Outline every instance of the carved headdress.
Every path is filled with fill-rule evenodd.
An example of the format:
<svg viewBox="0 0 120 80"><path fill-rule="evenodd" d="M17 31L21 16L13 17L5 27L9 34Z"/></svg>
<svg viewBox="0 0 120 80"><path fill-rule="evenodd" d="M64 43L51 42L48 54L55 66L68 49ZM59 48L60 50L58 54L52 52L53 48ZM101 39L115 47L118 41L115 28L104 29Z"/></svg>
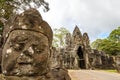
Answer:
<svg viewBox="0 0 120 80"><path fill-rule="evenodd" d="M4 28L3 34L4 38L4 43L5 43L7 38L9 35L9 33L15 30L27 30L39 32L43 34L48 37L49 43L50 46L52 44L52 40L53 36L52 30L47 22L44 21L41 16L39 12L40 11L36 11L38 10L32 8L32 9L27 10L19 15L15 16L13 16L9 19Z"/></svg>

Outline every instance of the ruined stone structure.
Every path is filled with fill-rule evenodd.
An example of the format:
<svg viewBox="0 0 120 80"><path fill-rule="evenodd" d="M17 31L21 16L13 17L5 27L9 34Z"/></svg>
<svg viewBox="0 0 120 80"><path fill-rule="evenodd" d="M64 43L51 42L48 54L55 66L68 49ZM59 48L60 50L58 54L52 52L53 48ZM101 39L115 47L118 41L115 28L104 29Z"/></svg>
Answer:
<svg viewBox="0 0 120 80"><path fill-rule="evenodd" d="M64 68L71 69L93 69L97 68L102 69L106 69L116 67L120 72L120 66L119 61L120 63L120 57L115 58L111 56L108 55L101 51L100 51L92 49L91 50L89 37L87 33L82 34L78 27L76 26L73 32L73 34L67 33L66 36L65 41L66 45L62 48L58 48L52 47L52 40L53 34L51 29L48 23L44 21L38 11L34 9L30 9L18 15L11 17L7 22L4 28L3 34L4 38L3 37L2 54L2 72L5 78L1 80L71 80L68 74L68 71ZM115 63L114 59L116 59L117 62ZM115 65L113 66L114 63Z"/></svg>
<svg viewBox="0 0 120 80"><path fill-rule="evenodd" d="M88 33L84 33L82 36L82 34L78 27L76 26L74 30L72 35L70 35L70 33L66 35L66 42L70 42L68 43L72 45L70 45L66 44L65 48L65 52L68 56L69 53L69 65L70 63L69 67L68 65L65 65L65 68L67 66L67 68L73 69L77 69L82 68L80 69L85 69L90 67L90 64L88 58L88 54L91 54L92 53L91 50L89 42L89 38L87 34ZM68 38L72 39L68 41L67 37Z"/></svg>
<svg viewBox="0 0 120 80"><path fill-rule="evenodd" d="M48 23L44 21L39 13L36 9L29 9L19 15L16 16L12 18L10 18L6 24L3 32L4 40L2 52L2 72L4 76L5 80L71 80L66 70L60 67L51 68L50 64L51 48L52 47L51 45L52 43L53 33Z"/></svg>
<svg viewBox="0 0 120 80"><path fill-rule="evenodd" d="M95 49L91 50L94 52L91 54L91 59L90 57L92 64L91 65L94 70L96 68L101 69L114 69L115 59L114 58L116 57L112 56L111 56L107 54L102 51L94 50Z"/></svg>
<svg viewBox="0 0 120 80"><path fill-rule="evenodd" d="M115 62L114 66L118 73L119 72L120 74L120 55L119 55L115 57Z"/></svg>
<svg viewBox="0 0 120 80"><path fill-rule="evenodd" d="M66 36L65 41L66 45L65 47L61 49L61 47L58 52L58 53L61 57L60 56L61 60L61 62L59 59L60 66L64 67L68 69L90 69L101 68L99 69L113 68L114 61L113 57L111 57L103 52L101 51L91 49L90 44L90 42L89 37L87 33L83 33L83 35L77 26L76 26L74 30L72 36L70 33L66 34Z"/></svg>

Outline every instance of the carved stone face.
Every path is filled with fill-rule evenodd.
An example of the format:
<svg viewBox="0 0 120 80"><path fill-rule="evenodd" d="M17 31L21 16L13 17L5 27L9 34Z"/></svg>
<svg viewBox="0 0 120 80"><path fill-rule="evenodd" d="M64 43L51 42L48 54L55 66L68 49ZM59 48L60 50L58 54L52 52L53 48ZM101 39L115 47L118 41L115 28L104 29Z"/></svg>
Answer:
<svg viewBox="0 0 120 80"><path fill-rule="evenodd" d="M24 75L27 76L36 75L40 75L46 73L48 69L48 62L50 51L49 49L48 38L44 35L40 33L34 31L22 30L14 30L16 31L12 31L9 36L5 44L3 49L2 66L2 70L5 75L15 75L20 76Z"/></svg>

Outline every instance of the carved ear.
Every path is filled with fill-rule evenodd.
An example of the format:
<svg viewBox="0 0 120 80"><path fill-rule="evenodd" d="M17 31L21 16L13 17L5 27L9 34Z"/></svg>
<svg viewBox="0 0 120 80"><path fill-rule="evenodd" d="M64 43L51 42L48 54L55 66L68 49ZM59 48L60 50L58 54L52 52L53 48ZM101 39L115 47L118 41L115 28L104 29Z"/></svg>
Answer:
<svg viewBox="0 0 120 80"><path fill-rule="evenodd" d="M52 53L52 46L50 46L50 52L49 56L51 59Z"/></svg>

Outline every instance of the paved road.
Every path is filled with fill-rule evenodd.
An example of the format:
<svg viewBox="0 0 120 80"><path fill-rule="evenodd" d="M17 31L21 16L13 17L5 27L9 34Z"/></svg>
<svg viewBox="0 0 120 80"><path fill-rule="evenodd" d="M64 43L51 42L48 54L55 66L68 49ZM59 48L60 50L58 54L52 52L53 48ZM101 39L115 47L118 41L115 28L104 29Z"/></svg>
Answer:
<svg viewBox="0 0 120 80"><path fill-rule="evenodd" d="M69 73L72 79L73 80L120 80L120 74L116 73L108 72L103 71L91 70L69 70Z"/></svg>

